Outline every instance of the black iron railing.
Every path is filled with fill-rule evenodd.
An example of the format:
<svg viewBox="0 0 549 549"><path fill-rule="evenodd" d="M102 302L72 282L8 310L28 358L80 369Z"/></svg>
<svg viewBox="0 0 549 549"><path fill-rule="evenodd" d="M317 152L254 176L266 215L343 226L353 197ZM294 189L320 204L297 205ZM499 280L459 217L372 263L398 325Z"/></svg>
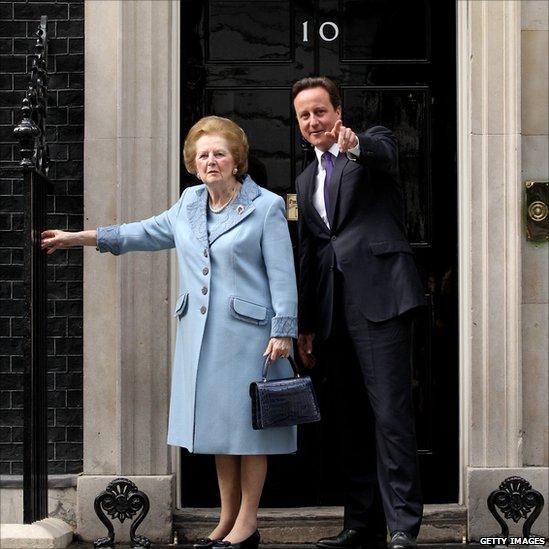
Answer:
<svg viewBox="0 0 549 549"><path fill-rule="evenodd" d="M24 452L23 475L24 501L24 523L31 523L46 517L48 513L47 498L47 445L46 322L47 318L46 257L40 248L40 235L45 227L47 193L51 185L48 179L49 156L46 140L47 90L48 81L47 62L47 16L42 16L37 32L29 85L22 103L22 120L14 130L15 137L19 140L21 157L20 166L23 176L23 191L25 203L24 279L26 291L25 334L23 351L25 366L24 405Z"/></svg>

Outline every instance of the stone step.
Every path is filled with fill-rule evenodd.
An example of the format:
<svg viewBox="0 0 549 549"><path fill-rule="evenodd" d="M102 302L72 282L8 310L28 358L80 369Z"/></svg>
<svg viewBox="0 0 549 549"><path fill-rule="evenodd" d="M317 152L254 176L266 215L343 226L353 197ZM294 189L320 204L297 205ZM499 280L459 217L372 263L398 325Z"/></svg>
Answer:
<svg viewBox="0 0 549 549"><path fill-rule="evenodd" d="M461 549L471 548L479 549L487 547L476 543L467 544L459 543L440 543L426 544L420 543L417 549ZM270 549L316 549L315 544L273 544L265 545L261 543L259 549L265 548ZM177 549L193 549L193 545L190 543L186 544L178 544ZM153 549L174 549L175 545L163 546L155 545ZM504 549L512 549L510 546ZM81 548L74 548L77 549L83 549Z"/></svg>
<svg viewBox="0 0 549 549"><path fill-rule="evenodd" d="M264 544L310 544L322 537L335 535L342 529L343 507L303 507L301 508L284 508L260 509L258 526ZM457 504L425 505L423 522L418 541L422 543L438 544L445 543L462 543L467 533L467 516L466 507ZM217 522L219 514L219 508L186 508L177 510L174 514L174 529L179 543L188 543L196 538L206 536Z"/></svg>
<svg viewBox="0 0 549 549"><path fill-rule="evenodd" d="M466 544L460 543L422 543L418 545L418 549L481 549L486 549L486 546L475 543ZM299 544L295 543L285 544L272 544L266 545L261 543L258 549L316 549L315 544ZM152 544L152 549L193 549L192 543L180 543L178 544ZM77 542L69 545L66 549L94 549L93 543ZM132 549L129 545L116 543L116 549ZM509 546L504 549L523 549L522 547L514 546Z"/></svg>

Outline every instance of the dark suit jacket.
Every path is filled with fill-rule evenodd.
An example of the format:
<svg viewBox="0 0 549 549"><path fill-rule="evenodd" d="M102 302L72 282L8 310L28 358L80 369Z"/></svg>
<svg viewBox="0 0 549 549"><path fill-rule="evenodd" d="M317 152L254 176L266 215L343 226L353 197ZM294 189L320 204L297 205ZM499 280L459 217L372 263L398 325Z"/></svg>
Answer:
<svg viewBox="0 0 549 549"><path fill-rule="evenodd" d="M359 136L361 154L356 162L349 160L346 154L341 153L335 160L330 186L330 202L332 209L328 212L331 230L324 223L313 206L312 200L318 163L315 158L297 178L300 274L299 333L315 333L324 339L330 334L332 317L334 269L338 268L342 271L346 286L351 291L357 305L368 320L382 321L401 314L424 303L424 294L410 246L405 237L402 192L398 176L398 154L396 141L391 131L381 126L374 126Z"/></svg>

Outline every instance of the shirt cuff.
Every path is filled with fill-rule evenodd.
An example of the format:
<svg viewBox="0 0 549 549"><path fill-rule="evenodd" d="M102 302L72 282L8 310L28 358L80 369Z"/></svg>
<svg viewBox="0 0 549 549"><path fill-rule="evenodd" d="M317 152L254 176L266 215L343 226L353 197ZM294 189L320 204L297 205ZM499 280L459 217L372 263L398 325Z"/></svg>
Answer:
<svg viewBox="0 0 549 549"><path fill-rule="evenodd" d="M271 323L271 337L288 337L297 338L297 317L281 317L273 317Z"/></svg>
<svg viewBox="0 0 549 549"><path fill-rule="evenodd" d="M348 150L346 154L349 160L356 161L360 155L360 142L357 136L357 145L351 149Z"/></svg>
<svg viewBox="0 0 549 549"><path fill-rule="evenodd" d="M97 244L96 249L102 253L109 252L115 255L120 255L119 241L120 225L110 225L112 226L98 227L96 231L97 233Z"/></svg>

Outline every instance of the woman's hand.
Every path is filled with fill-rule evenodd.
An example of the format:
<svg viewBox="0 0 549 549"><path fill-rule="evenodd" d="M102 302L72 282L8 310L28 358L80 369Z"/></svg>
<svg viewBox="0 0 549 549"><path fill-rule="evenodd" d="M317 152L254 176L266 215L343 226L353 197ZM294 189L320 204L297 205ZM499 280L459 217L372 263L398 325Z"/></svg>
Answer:
<svg viewBox="0 0 549 549"><path fill-rule="evenodd" d="M284 358L288 357L292 347L292 342L290 337L274 337L269 340L268 345L263 355L264 356L269 356L270 361L273 362L279 358Z"/></svg>
<svg viewBox="0 0 549 549"><path fill-rule="evenodd" d="M47 252L47 254L53 254L56 250L69 248L75 245L74 240L74 233L72 233L60 230L47 230L41 233L41 248Z"/></svg>
<svg viewBox="0 0 549 549"><path fill-rule="evenodd" d="M91 230L76 232L70 232L52 229L54 230L47 230L41 233L41 248L46 251L47 254L51 254L60 249L65 249L76 246L96 245L97 235L96 230Z"/></svg>

